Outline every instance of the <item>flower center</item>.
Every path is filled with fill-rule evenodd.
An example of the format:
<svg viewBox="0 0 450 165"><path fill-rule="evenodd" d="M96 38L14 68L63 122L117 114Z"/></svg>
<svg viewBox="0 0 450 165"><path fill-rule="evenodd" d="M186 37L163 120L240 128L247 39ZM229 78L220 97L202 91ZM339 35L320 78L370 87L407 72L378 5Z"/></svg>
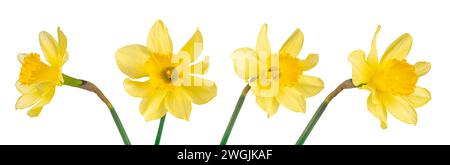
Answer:
<svg viewBox="0 0 450 165"><path fill-rule="evenodd" d="M173 63L169 56L168 55L164 55L152 54L150 59L147 61L146 66L147 71L149 75L151 84L156 88L171 89L176 85L178 85L183 77L183 76L182 72L178 71L176 67L180 64L176 63Z"/></svg>
<svg viewBox="0 0 450 165"><path fill-rule="evenodd" d="M374 85L376 89L385 92L390 92L394 94L404 95L408 95L414 92L415 87L418 79L418 75L416 74L414 66L410 65L405 61L394 60L390 60L380 66L379 70L375 74L371 81Z"/></svg>
<svg viewBox="0 0 450 165"><path fill-rule="evenodd" d="M278 69L278 78L279 76L280 85L285 86L290 86L295 85L298 81L299 78L302 74L301 64L300 60L294 57L287 55L280 55L279 60L279 68L273 67L269 69L269 73L270 71ZM277 74L273 74L274 78L275 76L276 78Z"/></svg>
<svg viewBox="0 0 450 165"><path fill-rule="evenodd" d="M37 83L51 81L49 82L54 82L57 84L59 80L57 75L58 73L55 69L44 63L40 60L40 58L39 54L33 53L28 54L23 60L23 63L21 69L19 78L19 82L25 85L28 85Z"/></svg>

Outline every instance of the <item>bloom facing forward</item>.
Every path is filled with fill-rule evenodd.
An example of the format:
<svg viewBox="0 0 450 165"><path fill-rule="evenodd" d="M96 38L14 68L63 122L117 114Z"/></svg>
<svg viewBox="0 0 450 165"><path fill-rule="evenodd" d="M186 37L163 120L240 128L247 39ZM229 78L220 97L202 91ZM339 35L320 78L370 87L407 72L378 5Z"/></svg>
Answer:
<svg viewBox="0 0 450 165"><path fill-rule="evenodd" d="M183 47L178 54L173 54L172 47L172 43L167 28L159 19L150 30L146 46L140 45L130 45L120 48L116 53L116 59L119 69L131 79L124 79L124 85L125 89L130 96L143 98L140 107L140 112L144 117L146 121L155 120L161 118L168 112L178 118L188 120L191 112L191 102L198 104L203 104L208 102L216 96L216 86L214 82L196 76L206 74L208 67L208 58L195 64L192 64L197 58L203 48L203 41L201 33L198 29L188 42ZM136 81L132 79L145 78L149 78L145 81Z"/></svg>
<svg viewBox="0 0 450 165"><path fill-rule="evenodd" d="M304 60L297 59L297 56L302 48L304 36L300 29L296 29L284 44L278 53L272 53L267 35L267 26L265 23L262 27L257 40L256 50L249 48L241 48L236 50L232 55L235 73L250 84L252 92L256 97L257 104L270 116L276 113L280 104L293 111L298 112L305 112L306 108L305 98L313 96L319 93L323 88L323 83L321 79L311 76L303 74L303 72L311 69L318 63L319 57L317 54L311 54Z"/></svg>
<svg viewBox="0 0 450 165"><path fill-rule="evenodd" d="M23 54L24 53L18 55L18 61L22 64L19 79L16 83L17 90L22 94L16 103L16 109L23 109L31 107L27 114L31 117L35 117L39 115L43 107L50 102L54 94L56 86L61 86L64 81L62 73L62 67L68 58L68 53L66 52L67 40L63 32L58 27L58 43L47 31L40 32L39 37L40 46L44 54L47 64L41 61L40 55L35 53Z"/></svg>
<svg viewBox="0 0 450 165"><path fill-rule="evenodd" d="M412 38L410 34L406 33L402 35L398 38L388 47L380 61L378 61L376 46L376 40L380 27L379 25L372 42L372 46L367 58L362 50L357 50L351 53L348 59L352 65L352 78L355 86L361 86L360 88L369 90L370 94L367 100L367 107L370 112L381 121L381 128L387 128L387 111L396 118L406 123L415 125L417 122L417 116L415 108L425 105L431 98L430 92L424 88L416 86L418 78L426 74L431 69L431 64L427 62L418 62L414 65L409 64L406 59L412 45Z"/></svg>

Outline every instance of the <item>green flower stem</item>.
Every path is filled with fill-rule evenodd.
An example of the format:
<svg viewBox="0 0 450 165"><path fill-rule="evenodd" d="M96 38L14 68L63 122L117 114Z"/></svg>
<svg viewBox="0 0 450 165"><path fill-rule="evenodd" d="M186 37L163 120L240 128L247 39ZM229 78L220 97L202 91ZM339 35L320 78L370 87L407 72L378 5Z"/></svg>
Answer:
<svg viewBox="0 0 450 165"><path fill-rule="evenodd" d="M355 88L361 86L355 86L352 81L352 79L348 79L340 84L335 90L328 95L319 107L308 124L299 138L296 143L296 145L303 145L306 140L317 122L325 110L327 106L333 98L339 94L342 90L347 89Z"/></svg>
<svg viewBox="0 0 450 165"><path fill-rule="evenodd" d="M166 115L164 115L160 120L160 122L157 134L155 141L155 145L159 145L160 143L161 138L164 125Z"/></svg>
<svg viewBox="0 0 450 165"><path fill-rule="evenodd" d="M247 84L243 90L236 105L233 113L231 117L226 130L220 143L220 145L226 145L227 142L232 130L238 115L242 106L246 96L251 87Z"/></svg>
<svg viewBox="0 0 450 165"><path fill-rule="evenodd" d="M123 126L118 115L117 114L114 108L110 102L104 95L99 88L92 83L88 81L74 78L63 74L64 81L64 85L80 88L94 93L105 103L110 111L116 125L123 140L124 144L129 145L131 144L129 139Z"/></svg>

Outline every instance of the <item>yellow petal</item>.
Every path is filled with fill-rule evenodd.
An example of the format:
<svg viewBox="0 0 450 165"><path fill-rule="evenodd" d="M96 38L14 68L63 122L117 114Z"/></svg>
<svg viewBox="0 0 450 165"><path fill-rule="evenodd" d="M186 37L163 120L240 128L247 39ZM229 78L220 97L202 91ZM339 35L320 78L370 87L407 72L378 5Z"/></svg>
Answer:
<svg viewBox="0 0 450 165"><path fill-rule="evenodd" d="M290 87L280 87L279 93L277 97L276 98L279 103L288 109L293 111L296 112L303 112L303 114L306 110L306 105L305 96L299 92L296 88Z"/></svg>
<svg viewBox="0 0 450 165"><path fill-rule="evenodd" d="M141 82L137 81L134 81L129 79L125 79L124 81L124 85L126 92L130 95L134 97L144 97L148 95L153 91L151 86L150 81Z"/></svg>
<svg viewBox="0 0 450 165"><path fill-rule="evenodd" d="M190 74L198 74L202 75L206 74L209 68L209 58L207 55L202 61L190 66Z"/></svg>
<svg viewBox="0 0 450 165"><path fill-rule="evenodd" d="M255 53L251 48L241 48L234 51L231 57L233 62L234 68L235 73L241 78L246 81L247 81L251 78L253 78L257 77L258 73L258 67L261 66Z"/></svg>
<svg viewBox="0 0 450 165"><path fill-rule="evenodd" d="M41 50L42 50L47 61L50 65L55 66L61 66L62 63L61 58L58 57L58 45L56 41L48 32L42 31L39 35L39 39Z"/></svg>
<svg viewBox="0 0 450 165"><path fill-rule="evenodd" d="M15 108L18 109L22 109L27 108L33 105L38 102L41 97L42 96L38 94L40 93L35 92L37 93L24 94L21 96L19 98L16 102Z"/></svg>
<svg viewBox="0 0 450 165"><path fill-rule="evenodd" d="M300 29L296 29L282 47L279 52L281 54L288 54L291 56L296 57L299 53L301 50L303 44L304 38L304 36Z"/></svg>
<svg viewBox="0 0 450 165"><path fill-rule="evenodd" d="M35 117L39 116L40 113L43 107L49 103L53 97L55 92L55 86L51 86L45 94L41 96L41 97L40 101L33 106L27 113L29 117Z"/></svg>
<svg viewBox="0 0 450 165"><path fill-rule="evenodd" d="M190 62L191 62L195 61L200 54L203 49L203 40L201 32L197 29L193 36L190 39L183 47L178 54L179 56L181 53L185 53L189 55L189 59L186 59ZM182 55L181 55L181 57L186 57Z"/></svg>
<svg viewBox="0 0 450 165"><path fill-rule="evenodd" d="M316 66L319 60L319 55L317 54L309 54L305 60L301 60L301 62L302 70L305 71L312 69L315 65Z"/></svg>
<svg viewBox="0 0 450 165"><path fill-rule="evenodd" d="M428 73L430 71L431 67L431 63L427 62L421 62L423 61L419 62L418 62L414 65L415 69L416 72L419 77L424 75Z"/></svg>
<svg viewBox="0 0 450 165"><path fill-rule="evenodd" d="M119 68L123 73L132 78L140 78L146 76L147 74L145 67L145 65L149 58L150 54L150 53L146 47L139 45L129 45L119 49L116 53L116 61Z"/></svg>
<svg viewBox="0 0 450 165"><path fill-rule="evenodd" d="M22 64L23 64L25 57L26 57L30 54L24 53L19 53L17 56L18 61Z"/></svg>
<svg viewBox="0 0 450 165"><path fill-rule="evenodd" d="M409 124L414 124L414 126L417 122L417 115L415 109L405 100L400 96L396 96L388 94L383 94L382 97L383 103L387 111L392 115L399 120Z"/></svg>
<svg viewBox="0 0 450 165"><path fill-rule="evenodd" d="M65 35L61 30L58 26L57 33L58 31L58 51L59 51L58 55L62 57L58 57L63 60L63 63L67 61L68 57L68 55L66 51L67 47L67 39Z"/></svg>
<svg viewBox="0 0 450 165"><path fill-rule="evenodd" d="M372 76L371 69L365 60L365 53L361 50L356 50L351 53L348 58L352 65L352 80L354 85L357 86L363 84L367 84Z"/></svg>
<svg viewBox="0 0 450 165"><path fill-rule="evenodd" d="M270 117L276 113L278 109L279 105L275 97L258 97L257 95L256 100L256 101L260 108L267 112L268 117Z"/></svg>
<svg viewBox="0 0 450 165"><path fill-rule="evenodd" d="M409 102L410 104L411 105L416 108L425 105L430 99L431 101L431 94L427 89L420 87L416 87L414 91L411 95L406 96L402 96L405 100Z"/></svg>
<svg viewBox="0 0 450 165"><path fill-rule="evenodd" d="M267 32L267 24L264 24L261 29L257 40L256 48L256 52L258 55L259 56L263 58L269 57L271 54L270 44L268 39Z"/></svg>
<svg viewBox="0 0 450 165"><path fill-rule="evenodd" d="M307 75L302 75L299 77L298 84L294 87L301 92L304 96L309 97L316 95L321 91L324 87L323 81L319 78Z"/></svg>
<svg viewBox="0 0 450 165"><path fill-rule="evenodd" d="M165 97L166 97L167 93L165 90L162 90L158 89L160 90L155 90L150 93L150 94L143 98L142 102L140 104L140 112L143 117L144 117L145 121L157 120L164 116L167 112L167 110L164 106L163 102Z"/></svg>
<svg viewBox="0 0 450 165"><path fill-rule="evenodd" d="M397 38L389 47L388 47L383 56L381 60L381 62L387 61L392 59L403 60L406 58L411 48L412 44L412 37L410 34L406 33Z"/></svg>
<svg viewBox="0 0 450 165"><path fill-rule="evenodd" d="M170 92L169 92L164 100L164 104L166 109L174 116L180 119L183 119L189 121L190 114L192 109L191 100L189 96L183 91L185 90L176 89Z"/></svg>
<svg viewBox="0 0 450 165"><path fill-rule="evenodd" d="M185 93L189 96L193 103L200 105L200 104L204 104L208 102L214 98L217 94L217 88L215 83L211 81L201 78L191 76L194 80L195 79L191 85L183 86ZM195 83L195 82L199 82L200 83Z"/></svg>
<svg viewBox="0 0 450 165"><path fill-rule="evenodd" d="M378 98L378 97L375 92L370 94L367 100L367 105L369 112L373 115L378 119L379 119L381 124L380 125L383 129L387 128L387 113L385 109L384 110L384 106L382 103Z"/></svg>
<svg viewBox="0 0 450 165"><path fill-rule="evenodd" d="M376 44L377 36L381 28L381 26L378 26L373 38L370 51L367 58L368 64L374 66L377 64L378 64L378 57L376 48Z"/></svg>
<svg viewBox="0 0 450 165"><path fill-rule="evenodd" d="M172 42L168 32L168 30L164 24L161 20L157 20L153 26L152 27L149 33L147 42L147 46L152 53L155 53L165 55L172 55Z"/></svg>

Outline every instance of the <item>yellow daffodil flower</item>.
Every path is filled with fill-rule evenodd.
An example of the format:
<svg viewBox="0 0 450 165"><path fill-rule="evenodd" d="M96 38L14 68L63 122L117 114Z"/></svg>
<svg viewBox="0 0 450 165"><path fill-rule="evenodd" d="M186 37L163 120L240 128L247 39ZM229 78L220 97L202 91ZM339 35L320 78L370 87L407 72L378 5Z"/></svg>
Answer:
<svg viewBox="0 0 450 165"><path fill-rule="evenodd" d="M373 39L370 51L367 58L363 50L357 50L351 53L348 59L352 65L352 79L355 86L363 85L359 88L369 90L370 94L367 100L367 106L369 111L377 118L381 121L381 128L387 128L387 111L399 120L409 124L417 124L417 115L415 109L424 105L431 99L431 94L427 89L416 86L418 79L430 71L431 64L427 62L418 62L414 65L408 63L406 59L412 46L412 38L410 34L406 33L397 38L385 51L380 61L378 61L376 46L376 40L380 27L379 25Z"/></svg>
<svg viewBox="0 0 450 165"><path fill-rule="evenodd" d="M64 81L62 73L62 67L68 59L68 54L66 51L67 43L66 37L59 27L57 31L58 35L58 42L47 32L40 32L39 37L40 46L44 54L44 56L48 64L41 61L40 55L35 53L23 54L24 53L18 55L18 61L22 64L19 79L16 83L17 90L21 93L21 97L16 101L16 109L23 109L31 107L27 114L31 117L35 117L39 115L43 107L49 103L54 95L56 86L61 86Z"/></svg>
<svg viewBox="0 0 450 165"><path fill-rule="evenodd" d="M189 120L191 109L191 103L200 104L204 104L208 102L216 96L216 86L214 82L199 77L196 75L203 75L207 72L208 66L208 58L193 65L203 48L203 40L201 32L197 30L188 42L183 46L178 54L173 54L172 42L167 29L163 22L158 20L150 30L146 46L142 45L130 45L120 48L116 53L116 59L119 69L130 78L124 80L124 88L130 96L143 98L140 107L140 112L144 117L146 121L154 120L162 118L168 112L179 119ZM144 81L132 80L140 78L149 78Z"/></svg>
<svg viewBox="0 0 450 165"><path fill-rule="evenodd" d="M296 29L277 53L272 53L267 35L267 25L264 23L259 34L256 45L256 50L249 48L242 48L238 49L232 54L232 58L234 65L234 69L237 75L244 80L249 83L252 92L256 97L257 104L267 113L269 117L276 113L280 104L295 112L305 112L306 108L305 98L313 96L319 93L324 87L322 80L316 77L304 74L304 72L310 70L318 63L319 57L317 54L309 54L306 59L302 60L297 57L303 45L304 36L300 29Z"/></svg>

